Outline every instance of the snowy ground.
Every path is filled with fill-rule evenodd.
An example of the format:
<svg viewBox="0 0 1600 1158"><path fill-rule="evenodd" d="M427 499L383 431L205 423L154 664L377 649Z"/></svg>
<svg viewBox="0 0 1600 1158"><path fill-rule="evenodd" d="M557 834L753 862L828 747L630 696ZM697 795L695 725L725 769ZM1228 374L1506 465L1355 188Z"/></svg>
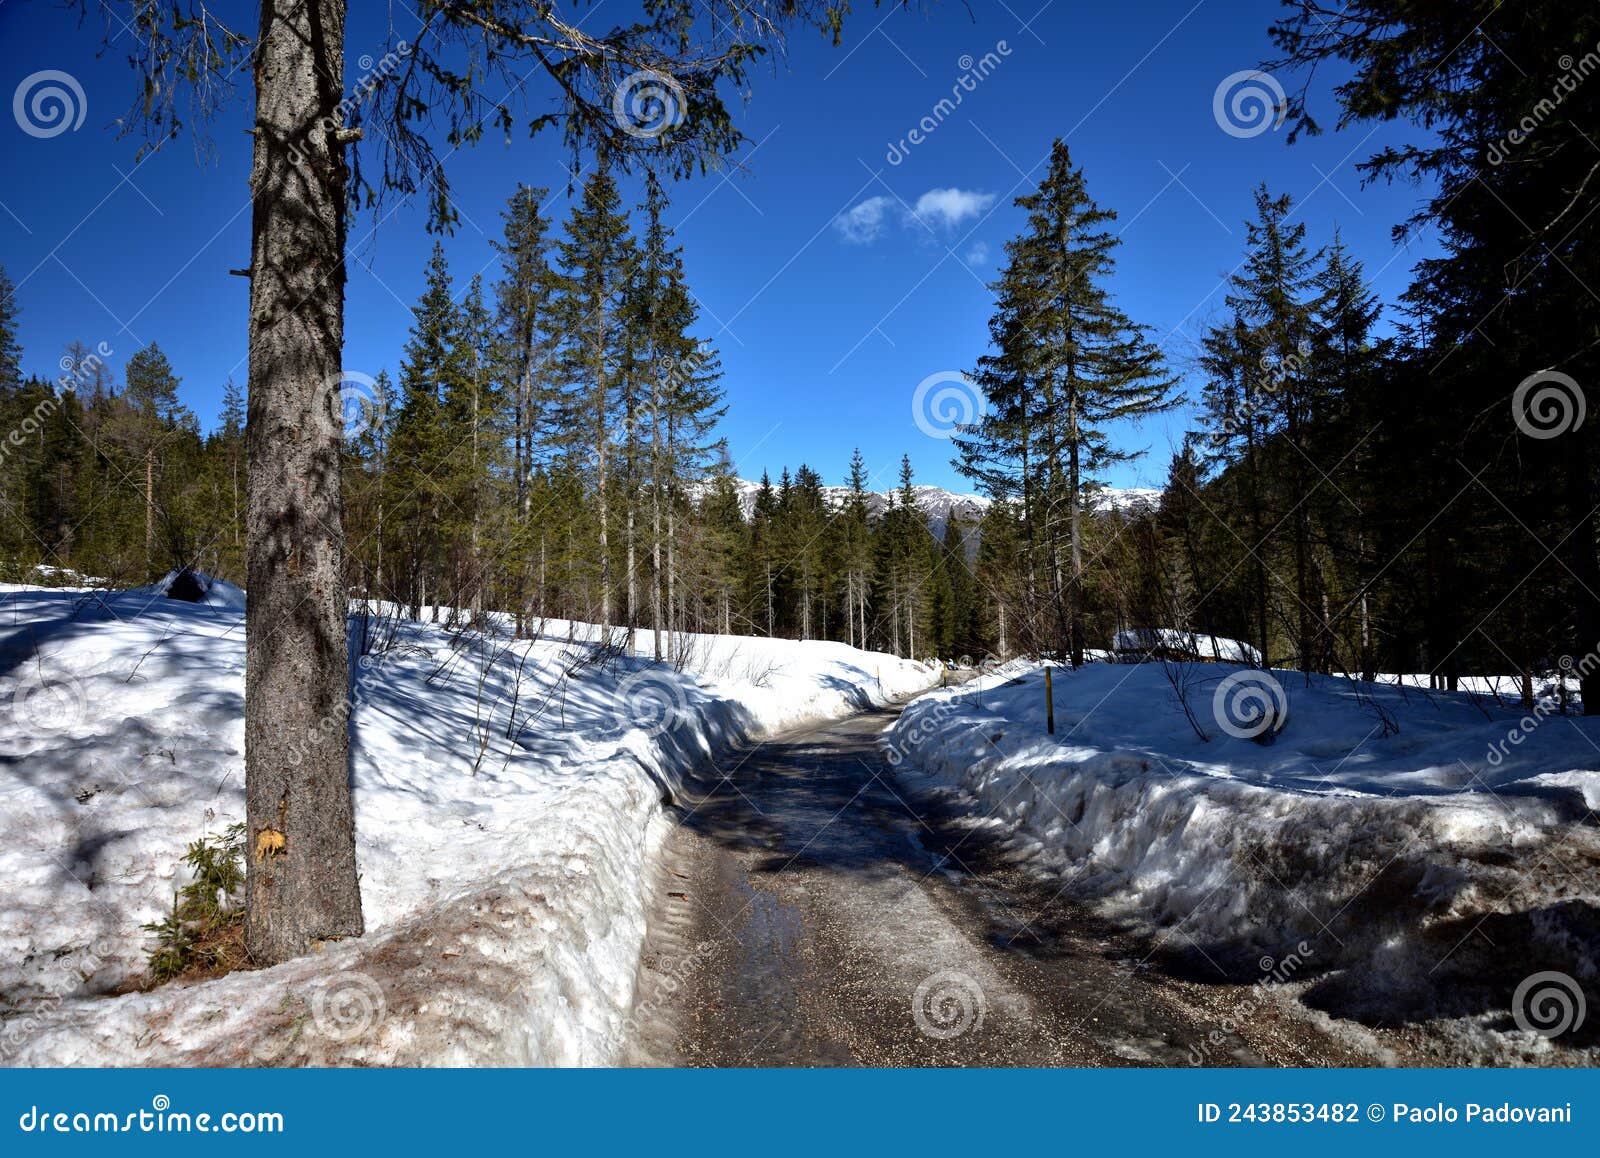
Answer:
<svg viewBox="0 0 1600 1158"><path fill-rule="evenodd" d="M688 636L684 672L631 656L603 656L592 626L547 622L533 642L428 624L368 625L381 647L354 666L353 779L367 936L274 969L113 997L143 974L149 937L140 927L169 911L186 843L243 818L243 617L237 589L215 587L204 604L178 603L150 590L113 594L14 586L0 588L0 880L0 1060L10 1064L597 1064L616 1054L643 936L651 857L663 830L661 803L685 772L748 737L919 691L938 677L920 665L827 643ZM635 656L652 651L647 632L634 639Z"/></svg>
<svg viewBox="0 0 1600 1158"><path fill-rule="evenodd" d="M1054 671L1056 734L1046 735L1044 672L1020 662L912 704L884 740L909 785L952 796L1110 918L1152 939L1153 953L1195 973L1290 987L1309 1016L1392 1031L1442 1060L1596 1064L1600 1051L1600 720L1503 708L1486 695L1448 694L1220 665L1098 665ZM1268 721L1283 721L1271 744L1252 738ZM1274 963L1295 959L1293 979ZM1181 687L1195 722L1180 707Z"/></svg>

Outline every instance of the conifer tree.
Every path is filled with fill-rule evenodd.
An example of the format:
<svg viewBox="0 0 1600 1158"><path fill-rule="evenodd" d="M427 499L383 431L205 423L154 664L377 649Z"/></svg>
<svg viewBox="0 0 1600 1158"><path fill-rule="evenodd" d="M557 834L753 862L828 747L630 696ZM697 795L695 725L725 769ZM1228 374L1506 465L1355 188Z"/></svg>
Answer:
<svg viewBox="0 0 1600 1158"><path fill-rule="evenodd" d="M0 389L14 389L21 385L22 378L21 361L22 352L18 337L18 317L20 310L15 288L4 268L0 264Z"/></svg>
<svg viewBox="0 0 1600 1158"><path fill-rule="evenodd" d="M879 601L879 618L888 617L887 634L891 649L901 656L916 657L919 646L927 649L929 642L926 620L933 543L924 517L917 504L913 470L908 456L903 455L899 475L899 483L883 516L878 537Z"/></svg>
<svg viewBox="0 0 1600 1158"><path fill-rule="evenodd" d="M557 415L560 335L556 301L561 279L551 263L556 244L542 209L548 190L520 184L502 213L504 239L490 242L500 255L500 278L495 287L497 339L496 347L504 421L509 423L511 435L510 468L513 503L508 557L518 562L512 585L518 624L524 625L531 610L529 585L536 576L535 597L542 602L549 575L550 520L536 520L533 493L532 477L536 469L548 466L562 439Z"/></svg>
<svg viewBox="0 0 1600 1158"><path fill-rule="evenodd" d="M1083 659L1084 574L1083 523L1086 498L1104 468L1134 456L1112 444L1106 425L1159 412L1175 406L1174 383L1147 332L1119 309L1108 290L1119 238L1107 228L1116 216L1090 199L1081 170L1073 166L1066 145L1058 139L1038 190L1015 201L1028 214L1025 232L1006 244L1007 262L996 287L997 305L989 327L995 350L979 367L976 378L989 397L990 409L976 429L957 436L957 467L998 499L1021 492L1025 523L1036 533L1057 622L1056 643L1078 665Z"/></svg>
<svg viewBox="0 0 1600 1158"><path fill-rule="evenodd" d="M453 436L459 439L446 465L451 474L450 495L452 509L457 512L456 572L452 605L469 606L480 615L485 611L483 563L487 518L500 472L499 435L500 402L496 372L496 338L492 314L485 300L481 275L474 275L459 308L462 376L447 400Z"/></svg>
<svg viewBox="0 0 1600 1158"><path fill-rule="evenodd" d="M852 452L847 479L848 494L839 517L842 524L842 562L845 578L845 606L849 641L856 646L866 646L867 622L866 615L870 573L873 558L870 513L867 498L868 474L865 461L858 446Z"/></svg>
<svg viewBox="0 0 1600 1158"><path fill-rule="evenodd" d="M442 245L436 242L427 266L424 292L413 311L414 319L403 354L399 378L399 406L393 429L393 470L388 472L389 507L398 547L395 578L404 599L417 613L430 606L435 620L439 606L447 600L447 519L453 518L450 463L462 450L462 411L468 377L460 315L452 295L450 274Z"/></svg>
<svg viewBox="0 0 1600 1158"><path fill-rule="evenodd" d="M561 364L565 390L563 406L571 439L566 448L568 461L591 472L596 513L598 577L598 621L607 628L614 622L612 540L616 405L624 371L624 330L627 320L627 293L636 262L635 247L615 181L603 166L586 180L580 200L573 207L559 251L564 278L558 307L562 334Z"/></svg>
<svg viewBox="0 0 1600 1158"><path fill-rule="evenodd" d="M193 419L178 397L179 380L165 355L153 341L130 357L125 367L124 416L119 426L120 439L129 452L142 478L144 521L144 558L146 571L154 575L156 568L157 477L164 460L168 435L180 428L193 425Z"/></svg>
<svg viewBox="0 0 1600 1158"><path fill-rule="evenodd" d="M719 359L710 343L696 336L700 310L687 284L681 253L662 217L667 197L659 182L648 181L644 208L646 223L634 286L631 318L639 343L640 372L648 384L646 400L649 449L639 455L649 465L651 513L651 552L653 575L652 620L661 623L659 604L664 596L669 629L677 604L676 522L690 484L699 484L724 456L725 444L713 431L725 411Z"/></svg>

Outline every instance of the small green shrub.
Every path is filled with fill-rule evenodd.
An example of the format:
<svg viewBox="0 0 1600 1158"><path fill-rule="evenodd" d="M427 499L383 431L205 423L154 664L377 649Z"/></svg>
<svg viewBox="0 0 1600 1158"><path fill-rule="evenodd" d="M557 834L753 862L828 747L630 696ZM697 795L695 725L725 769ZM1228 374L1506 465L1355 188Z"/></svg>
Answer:
<svg viewBox="0 0 1600 1158"><path fill-rule="evenodd" d="M182 975L230 971L245 962L241 936L244 908L233 899L245 880L245 824L234 824L220 834L209 834L190 844L183 860L191 869L192 881L175 892L173 910L164 920L142 926L156 938L148 953L149 974L158 984Z"/></svg>

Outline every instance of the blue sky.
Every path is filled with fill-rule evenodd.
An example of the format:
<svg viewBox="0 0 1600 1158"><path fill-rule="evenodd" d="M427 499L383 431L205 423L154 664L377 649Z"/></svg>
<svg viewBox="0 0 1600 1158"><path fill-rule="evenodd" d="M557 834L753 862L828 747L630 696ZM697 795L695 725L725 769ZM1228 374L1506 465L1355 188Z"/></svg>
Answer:
<svg viewBox="0 0 1600 1158"><path fill-rule="evenodd" d="M1265 31L1281 7L1273 0L1157 0L1094 6L1059 0L946 0L925 11L859 9L839 49L808 33L793 38L786 58L758 69L738 122L749 139L738 170L676 185L671 213L706 324L723 357L730 411L724 427L741 475L807 462L835 483L857 444L885 487L907 452L921 481L968 490L949 465L950 444L920 431L911 407L919 382L973 365L983 349L997 259L1022 219L1010 202L1036 185L1053 138L1065 136L1098 202L1117 211L1124 242L1113 287L1127 313L1151 326L1186 376L1198 336L1222 311L1222 280L1239 260L1256 183L1294 196L1317 244L1338 225L1386 303L1395 300L1430 239L1397 251L1389 233L1422 196L1411 186L1361 188L1354 165L1399 133L1365 127L1288 145L1286 128L1223 130L1212 107L1220 82L1272 55ZM52 376L66 342L109 343L114 370L145 341L159 341L182 378L185 401L210 425L228 376L245 381L246 282L226 272L248 262L248 84L212 128L209 156L183 137L134 168L137 141L115 135L135 88L124 60L126 36L99 54L101 31L51 4L0 0L0 96L45 68L69 72L85 94L82 127L42 139L24 133L14 115L0 117L0 261L20 288L25 369ZM397 205L376 231L370 212L353 221L345 367L363 373L396 368L431 241L419 206ZM478 270L492 278L500 209L518 181L556 188L555 217L566 215L567 157L555 138L518 138L461 151L447 161L463 223L446 244L460 291ZM1151 453L1109 476L1117 486L1157 482L1192 415L1189 408L1116 431L1121 444ZM416 26L401 3L357 5L346 47L350 61L378 47L390 13L402 38ZM988 53L992 65L919 145L888 155ZM1330 124L1334 113L1324 77L1312 104ZM624 5L598 5L593 21L622 19Z"/></svg>

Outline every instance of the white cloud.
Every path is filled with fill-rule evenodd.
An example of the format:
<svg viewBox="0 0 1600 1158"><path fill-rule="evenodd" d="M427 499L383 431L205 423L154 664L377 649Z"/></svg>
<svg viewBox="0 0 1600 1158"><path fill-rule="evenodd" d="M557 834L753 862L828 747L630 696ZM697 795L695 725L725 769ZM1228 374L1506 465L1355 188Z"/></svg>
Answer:
<svg viewBox="0 0 1600 1158"><path fill-rule="evenodd" d="M877 239L882 232L888 210L892 203L891 198L884 196L874 196L837 215L832 223L845 241L854 244L868 244Z"/></svg>
<svg viewBox="0 0 1600 1158"><path fill-rule="evenodd" d="M900 224L907 228L917 228L932 233L951 230L965 222L978 218L994 203L996 195L953 187L930 189L919 196L913 205L905 206L899 216ZM898 199L881 195L869 197L837 215L832 223L842 239L850 244L867 245L877 241L894 222L893 211ZM973 251L984 255L973 260L980 262L987 259L988 248L979 242Z"/></svg>
<svg viewBox="0 0 1600 1158"><path fill-rule="evenodd" d="M974 266L987 266L990 256L990 248L986 242L979 240L972 245L967 252L965 259L968 264Z"/></svg>
<svg viewBox="0 0 1600 1158"><path fill-rule="evenodd" d="M943 189L935 188L924 193L917 199L912 211L913 219L929 227L954 228L969 219L976 219L995 201L995 195L951 187Z"/></svg>

